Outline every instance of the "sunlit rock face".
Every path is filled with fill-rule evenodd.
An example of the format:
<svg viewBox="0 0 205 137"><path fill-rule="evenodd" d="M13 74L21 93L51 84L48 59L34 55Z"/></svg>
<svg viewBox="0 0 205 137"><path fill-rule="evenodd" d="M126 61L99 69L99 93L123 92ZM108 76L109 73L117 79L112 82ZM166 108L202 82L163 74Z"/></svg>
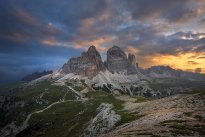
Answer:
<svg viewBox="0 0 205 137"><path fill-rule="evenodd" d="M71 58L66 64L64 64L62 68L63 72L68 73L73 73L78 75L82 75L86 76L91 77L95 75L100 71L103 71L105 68L100 55L98 51L97 51L95 46L90 46L87 52L83 52L80 57Z"/></svg>

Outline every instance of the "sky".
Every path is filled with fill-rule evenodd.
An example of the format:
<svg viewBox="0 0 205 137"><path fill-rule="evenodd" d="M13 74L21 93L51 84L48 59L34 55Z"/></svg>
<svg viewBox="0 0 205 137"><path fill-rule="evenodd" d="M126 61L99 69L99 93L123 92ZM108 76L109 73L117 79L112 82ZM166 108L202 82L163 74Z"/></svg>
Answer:
<svg viewBox="0 0 205 137"><path fill-rule="evenodd" d="M140 67L145 68L156 65L168 65L176 69L180 69L200 73L205 73L205 0L1 0L0 5L0 83L13 81L21 79L25 75L37 71L56 69L60 67L71 57L77 56L91 45L95 45L105 59L107 49L115 45L119 46L127 53L132 53L136 55Z"/></svg>

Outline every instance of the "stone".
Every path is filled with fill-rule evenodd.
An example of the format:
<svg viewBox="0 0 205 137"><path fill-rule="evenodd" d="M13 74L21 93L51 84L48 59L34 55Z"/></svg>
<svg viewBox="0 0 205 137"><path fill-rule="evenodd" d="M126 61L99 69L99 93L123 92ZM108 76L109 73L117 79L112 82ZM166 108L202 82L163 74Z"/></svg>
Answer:
<svg viewBox="0 0 205 137"><path fill-rule="evenodd" d="M107 69L111 72L117 72L126 71L128 66L128 61L127 56L118 46L114 46L108 50L107 53L107 60L106 65L107 63Z"/></svg>
<svg viewBox="0 0 205 137"><path fill-rule="evenodd" d="M134 55L130 53L128 55L128 59L129 65L127 69L127 74L133 74L138 73L138 63L137 63L135 55Z"/></svg>
<svg viewBox="0 0 205 137"><path fill-rule="evenodd" d="M62 70L65 73L74 73L74 74L86 76L91 77L95 75L100 71L103 71L105 68L102 60L100 55L98 51L97 51L95 46L90 46L87 52L83 52L80 57L71 58L68 62L63 65Z"/></svg>
<svg viewBox="0 0 205 137"><path fill-rule="evenodd" d="M138 64L137 64L135 55L129 53L127 59L127 56L118 46L114 46L108 50L107 53L107 59L106 66L109 71L113 73L115 72L119 73L120 72L126 72L128 74L134 74L138 72Z"/></svg>
<svg viewBox="0 0 205 137"><path fill-rule="evenodd" d="M99 73L98 72L107 70L113 73L117 72L118 73L125 72L123 73L130 74L134 74L138 72L137 70L138 66L137 67L136 59L135 55L131 54L128 54L128 58L124 51L119 48L121 47L115 46L114 46L107 51L107 60L103 62L100 55L95 46L90 46L87 51L82 53L80 57L77 57L71 58L68 62L63 65L62 70L63 72L67 74L70 73L74 73L74 74L92 77Z"/></svg>

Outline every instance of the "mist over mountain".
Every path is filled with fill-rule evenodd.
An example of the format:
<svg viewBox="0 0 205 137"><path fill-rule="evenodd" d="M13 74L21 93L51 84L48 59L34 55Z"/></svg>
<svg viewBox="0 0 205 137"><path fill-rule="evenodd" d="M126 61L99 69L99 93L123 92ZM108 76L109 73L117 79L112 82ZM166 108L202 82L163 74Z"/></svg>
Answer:
<svg viewBox="0 0 205 137"><path fill-rule="evenodd" d="M41 72L35 72L31 74L25 76L20 80L27 82L31 81L46 75L49 74L50 74L54 71L50 70L47 70L49 71L45 70Z"/></svg>

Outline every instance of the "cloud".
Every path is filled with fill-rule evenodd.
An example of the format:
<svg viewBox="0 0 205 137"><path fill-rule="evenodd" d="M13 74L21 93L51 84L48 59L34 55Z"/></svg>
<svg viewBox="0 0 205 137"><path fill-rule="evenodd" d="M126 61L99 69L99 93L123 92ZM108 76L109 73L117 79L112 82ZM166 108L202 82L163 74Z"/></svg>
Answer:
<svg viewBox="0 0 205 137"><path fill-rule="evenodd" d="M202 57L198 57L197 59L205 59L205 56L200 56Z"/></svg>
<svg viewBox="0 0 205 137"><path fill-rule="evenodd" d="M204 3L200 0L196 2L197 1L191 0L187 0L186 2L182 1L172 0L158 0L154 1L150 0L136 0L138 1L127 0L127 8L131 13L133 18L136 19L145 20L160 19L164 19L168 21L169 22L184 22L189 21L193 18L195 18L203 13L204 9L203 8Z"/></svg>
<svg viewBox="0 0 205 137"><path fill-rule="evenodd" d="M204 23L205 22L205 18L204 18L199 21L202 23Z"/></svg>
<svg viewBox="0 0 205 137"><path fill-rule="evenodd" d="M195 65L200 64L195 61L188 61L188 64L193 65Z"/></svg>
<svg viewBox="0 0 205 137"><path fill-rule="evenodd" d="M148 0L138 0L134 1L128 0L85 0L64 0L60 1L52 0L34 0L30 1L26 0L17 0L0 1L0 2L0 55L1 57L0 62L4 70L11 69L8 73L9 77L18 69L24 66L25 71L30 72L34 70L40 69L40 65L48 63L55 64L63 64L69 57L76 56L82 51L87 49L91 45L95 45L102 54L104 56L107 49L114 45L117 45L127 52L130 52L136 55L140 66L147 67L159 64L159 59L164 58L161 65L165 64L173 66L177 68L188 69L202 68L203 73L203 60L205 49L205 34L202 21L204 18L204 4L203 0L189 0L185 1L173 0L158 0L154 1ZM190 65L188 61L193 61L199 63ZM179 60L177 65L173 60ZM53 58L60 58L58 61ZM23 75L23 70L19 74Z"/></svg>
<svg viewBox="0 0 205 137"><path fill-rule="evenodd" d="M195 71L195 73L201 73L202 69L200 68L196 68Z"/></svg>

